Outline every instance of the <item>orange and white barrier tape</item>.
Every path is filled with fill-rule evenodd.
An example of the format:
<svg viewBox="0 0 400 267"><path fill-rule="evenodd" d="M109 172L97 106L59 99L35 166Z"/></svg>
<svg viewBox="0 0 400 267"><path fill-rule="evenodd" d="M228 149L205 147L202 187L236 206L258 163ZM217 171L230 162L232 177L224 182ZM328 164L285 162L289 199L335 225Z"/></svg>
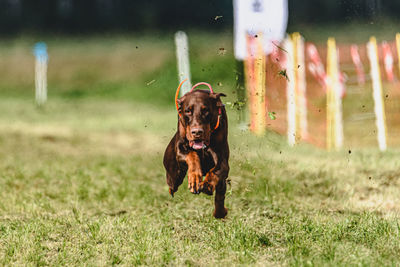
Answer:
<svg viewBox="0 0 400 267"><path fill-rule="evenodd" d="M314 77L320 84L326 92L326 89L328 81L328 77L325 71L325 69L320 57L317 49L315 45L311 43L310 42L307 46L307 53L309 58L311 62L308 64L308 68L311 73ZM346 92L345 84L346 80L346 75L343 73L339 71L340 90L339 91L342 98L345 96ZM337 50L337 57L339 60L339 56L338 53L339 53Z"/></svg>
<svg viewBox="0 0 400 267"><path fill-rule="evenodd" d="M386 77L389 82L393 82L394 80L394 76L393 67L394 61L392 52L389 44L385 41L383 42L382 43L382 48L383 54L384 64L386 75Z"/></svg>
<svg viewBox="0 0 400 267"><path fill-rule="evenodd" d="M354 44L350 46L351 57L356 69L358 84L360 85L364 85L365 83L365 77L364 68L362 62L360 58L358 46Z"/></svg>
<svg viewBox="0 0 400 267"><path fill-rule="evenodd" d="M325 68L322 62L317 49L315 45L310 43L307 46L307 54L310 60L310 63L308 64L308 68L311 73L314 77L320 84L325 89L327 81L327 76L325 70Z"/></svg>
<svg viewBox="0 0 400 267"><path fill-rule="evenodd" d="M398 58L399 72L400 70L400 33L397 33L396 36L396 45Z"/></svg>

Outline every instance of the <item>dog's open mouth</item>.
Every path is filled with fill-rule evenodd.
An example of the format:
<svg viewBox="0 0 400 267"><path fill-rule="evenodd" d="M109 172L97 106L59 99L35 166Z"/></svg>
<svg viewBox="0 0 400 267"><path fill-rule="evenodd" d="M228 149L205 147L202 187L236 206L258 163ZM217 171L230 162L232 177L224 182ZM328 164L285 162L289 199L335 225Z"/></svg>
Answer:
<svg viewBox="0 0 400 267"><path fill-rule="evenodd" d="M196 150L202 149L206 147L206 145L204 141L200 140L193 140L189 142L190 147Z"/></svg>

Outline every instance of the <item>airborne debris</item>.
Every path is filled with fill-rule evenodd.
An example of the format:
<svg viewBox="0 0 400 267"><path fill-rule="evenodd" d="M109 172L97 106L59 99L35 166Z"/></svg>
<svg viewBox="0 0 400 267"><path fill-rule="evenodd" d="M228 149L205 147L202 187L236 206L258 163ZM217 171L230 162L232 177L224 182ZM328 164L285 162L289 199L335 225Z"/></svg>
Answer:
<svg viewBox="0 0 400 267"><path fill-rule="evenodd" d="M268 112L268 116L273 120L277 119L276 118L275 114L276 116L276 112Z"/></svg>
<svg viewBox="0 0 400 267"><path fill-rule="evenodd" d="M222 48L219 48L218 54L221 55L225 55L227 50L225 48L221 47Z"/></svg>
<svg viewBox="0 0 400 267"><path fill-rule="evenodd" d="M281 70L278 72L278 76L279 75L283 76L289 83L289 78L287 74L287 70L285 69Z"/></svg>
<svg viewBox="0 0 400 267"><path fill-rule="evenodd" d="M236 102L231 103L233 102L228 102L224 103L227 105L225 106L229 106L232 109L241 110L245 107L246 103L241 101L234 101Z"/></svg>
<svg viewBox="0 0 400 267"><path fill-rule="evenodd" d="M223 16L215 16L214 20L216 21L221 18L223 18Z"/></svg>
<svg viewBox="0 0 400 267"><path fill-rule="evenodd" d="M154 83L156 80L153 80L149 82L146 84L148 86Z"/></svg>
<svg viewBox="0 0 400 267"><path fill-rule="evenodd" d="M271 43L274 45L279 49L287 53L289 52L283 48L282 47L278 45L273 42Z"/></svg>

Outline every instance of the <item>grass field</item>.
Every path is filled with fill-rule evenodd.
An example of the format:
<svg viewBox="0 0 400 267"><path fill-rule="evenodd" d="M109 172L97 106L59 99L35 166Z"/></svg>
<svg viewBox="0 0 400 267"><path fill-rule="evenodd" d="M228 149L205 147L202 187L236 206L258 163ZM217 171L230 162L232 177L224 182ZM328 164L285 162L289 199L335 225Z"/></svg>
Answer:
<svg viewBox="0 0 400 267"><path fill-rule="evenodd" d="M162 164L162 153L176 126L176 114L172 101L176 83L176 76L172 42L164 37L129 38L120 36L112 41L96 39L49 40L50 59L49 82L50 97L48 105L38 109L33 102L33 73L29 39L11 40L0 43L0 250L0 265L86 265L93 266L116 265L186 265L195 266L218 265L332 265L394 266L400 264L400 227L399 223L400 199L400 150L395 147L382 154L374 148L359 148L330 153L308 145L288 148L285 138L269 132L264 137L256 138L238 129L235 110L227 109L230 120L231 171L226 203L230 213L225 220L215 220L212 216L213 200L210 196L189 194L186 180L173 199L169 196ZM206 80L222 84L215 89L230 94L226 102L235 100L232 90L235 76L229 36L208 36L210 43L201 36L194 38L193 54L200 58L194 65L194 81ZM227 55L217 55L220 47L227 48Z"/></svg>

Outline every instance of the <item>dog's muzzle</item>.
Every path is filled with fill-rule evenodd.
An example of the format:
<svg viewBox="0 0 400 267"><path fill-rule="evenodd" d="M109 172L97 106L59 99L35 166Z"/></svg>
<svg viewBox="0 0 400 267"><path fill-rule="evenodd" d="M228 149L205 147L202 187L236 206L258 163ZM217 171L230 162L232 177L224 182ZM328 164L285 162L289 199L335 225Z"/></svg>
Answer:
<svg viewBox="0 0 400 267"><path fill-rule="evenodd" d="M196 150L205 149L207 146L206 142L199 140L192 140L194 141L189 141L189 145L192 149Z"/></svg>

